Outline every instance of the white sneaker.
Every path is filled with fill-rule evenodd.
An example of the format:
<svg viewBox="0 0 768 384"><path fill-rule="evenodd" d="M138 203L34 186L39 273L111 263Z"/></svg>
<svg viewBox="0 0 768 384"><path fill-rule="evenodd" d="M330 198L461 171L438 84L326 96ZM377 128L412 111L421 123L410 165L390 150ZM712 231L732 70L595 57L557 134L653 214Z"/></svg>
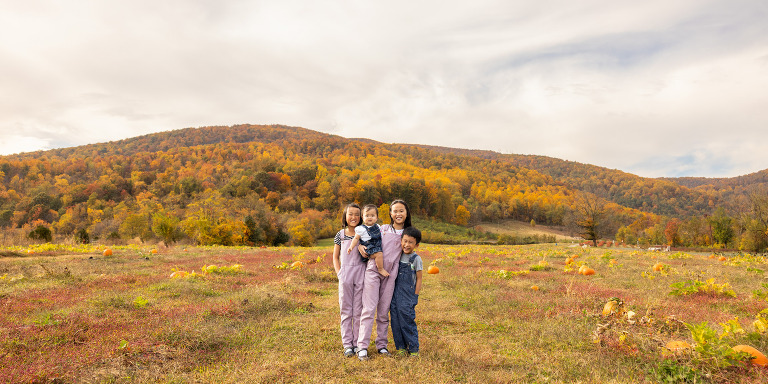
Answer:
<svg viewBox="0 0 768 384"><path fill-rule="evenodd" d="M364 361L368 360L369 358L367 353L367 349L362 349L358 351L357 355L359 360Z"/></svg>

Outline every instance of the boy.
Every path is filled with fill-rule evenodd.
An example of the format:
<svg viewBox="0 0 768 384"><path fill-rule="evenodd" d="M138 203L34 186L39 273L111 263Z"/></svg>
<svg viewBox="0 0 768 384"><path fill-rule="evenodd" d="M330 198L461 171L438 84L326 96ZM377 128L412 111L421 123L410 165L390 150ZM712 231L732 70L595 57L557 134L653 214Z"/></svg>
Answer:
<svg viewBox="0 0 768 384"><path fill-rule="evenodd" d="M415 252L421 240L421 232L412 226L404 229L401 241L402 250L398 273L395 283L394 293L390 306L391 324L393 336L398 355L402 356L407 353L415 357L419 355L419 345L417 327L415 321L415 307L418 302L418 296L421 289L423 264L421 258Z"/></svg>

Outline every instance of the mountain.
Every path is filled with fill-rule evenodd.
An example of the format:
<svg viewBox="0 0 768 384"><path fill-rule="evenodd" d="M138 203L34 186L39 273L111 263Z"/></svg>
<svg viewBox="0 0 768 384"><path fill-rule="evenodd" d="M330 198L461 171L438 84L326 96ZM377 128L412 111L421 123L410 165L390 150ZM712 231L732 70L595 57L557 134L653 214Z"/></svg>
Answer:
<svg viewBox="0 0 768 384"><path fill-rule="evenodd" d="M421 145L420 147L442 153L449 153L466 156L474 156L505 163L518 167L534 170L551 177L571 189L592 192L620 205L656 214L683 218L695 215L711 214L712 207L718 206L724 202L717 189L696 189L674 179L645 178L618 170L549 157L532 155L501 154L493 151L470 150Z"/></svg>
<svg viewBox="0 0 768 384"><path fill-rule="evenodd" d="M661 221L661 216L684 218L710 213L722 203L728 180L719 181L724 187L686 184L672 179L648 179L615 170L542 156L511 155L492 152L418 145L386 144L367 139L349 139L301 128L278 125L240 125L190 128L146 135L118 141L0 157L0 230L23 234L39 227L50 228L57 236L79 236L122 241L135 237L173 241L185 239L202 244L311 244L314 239L333 235L338 229L341 209L347 202L373 203L383 207L396 198L406 199L413 214L424 219L467 227L474 223L512 219L558 226L570 223L583 196L595 196L608 203L604 208L611 220L603 220L605 236L613 236L619 227L632 227L637 234ZM760 184L761 177L744 178L741 182Z"/></svg>

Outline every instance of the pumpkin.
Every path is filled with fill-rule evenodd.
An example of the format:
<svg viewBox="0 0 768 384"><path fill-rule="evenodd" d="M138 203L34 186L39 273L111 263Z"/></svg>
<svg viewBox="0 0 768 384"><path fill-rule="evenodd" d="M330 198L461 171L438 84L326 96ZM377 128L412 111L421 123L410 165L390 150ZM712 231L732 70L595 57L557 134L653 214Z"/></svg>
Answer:
<svg viewBox="0 0 768 384"><path fill-rule="evenodd" d="M292 263L291 266L292 269L298 269L303 267L305 265L300 261L296 261Z"/></svg>
<svg viewBox="0 0 768 384"><path fill-rule="evenodd" d="M437 274L439 273L439 269L437 266L431 265L430 265L427 270L427 273L430 274Z"/></svg>
<svg viewBox="0 0 768 384"><path fill-rule="evenodd" d="M748 353L753 357L750 362L754 365L756 365L764 367L768 366L768 358L763 354L754 348L750 346L746 345L738 345L731 348L738 352L744 352Z"/></svg>
<svg viewBox="0 0 768 384"><path fill-rule="evenodd" d="M539 289L540 288L536 285L534 285L530 287L532 289L530 290L538 291Z"/></svg>
<svg viewBox="0 0 768 384"><path fill-rule="evenodd" d="M709 257L711 259L713 259L717 256L715 254L711 254Z"/></svg>
<svg viewBox="0 0 768 384"><path fill-rule="evenodd" d="M570 257L566 259L565 263L568 264L570 264L575 260L571 257Z"/></svg>
<svg viewBox="0 0 768 384"><path fill-rule="evenodd" d="M602 312L604 316L609 316L615 313L620 313L621 311L622 304L623 304L620 299L616 298L612 298L604 305L603 312Z"/></svg>
<svg viewBox="0 0 768 384"><path fill-rule="evenodd" d="M661 263L656 263L653 267L653 271L658 272L662 270L663 268L663 264Z"/></svg>
<svg viewBox="0 0 768 384"><path fill-rule="evenodd" d="M183 278L188 276L189 275L188 272L182 271L174 271L170 276L171 279L178 278Z"/></svg>
<svg viewBox="0 0 768 384"><path fill-rule="evenodd" d="M103 256L111 256L113 252L112 251L110 248L108 248L103 251Z"/></svg>
<svg viewBox="0 0 768 384"><path fill-rule="evenodd" d="M156 249L152 249L151 252L153 254L157 254L158 252L158 250Z"/></svg>
<svg viewBox="0 0 768 384"><path fill-rule="evenodd" d="M724 256L721 256L717 259L722 262L722 261L726 261L728 259Z"/></svg>
<svg viewBox="0 0 768 384"><path fill-rule="evenodd" d="M583 271L583 275L593 275L595 274L595 270L591 268L587 268Z"/></svg>
<svg viewBox="0 0 768 384"><path fill-rule="evenodd" d="M579 268L578 273L580 274L584 274L584 271L589 268L585 265L583 265Z"/></svg>
<svg viewBox="0 0 768 384"><path fill-rule="evenodd" d="M616 259L610 259L609 262L611 265L615 265L617 263Z"/></svg>
<svg viewBox="0 0 768 384"><path fill-rule="evenodd" d="M665 347L671 351L676 352L686 350L691 348L691 345L685 341L675 340L668 342Z"/></svg>

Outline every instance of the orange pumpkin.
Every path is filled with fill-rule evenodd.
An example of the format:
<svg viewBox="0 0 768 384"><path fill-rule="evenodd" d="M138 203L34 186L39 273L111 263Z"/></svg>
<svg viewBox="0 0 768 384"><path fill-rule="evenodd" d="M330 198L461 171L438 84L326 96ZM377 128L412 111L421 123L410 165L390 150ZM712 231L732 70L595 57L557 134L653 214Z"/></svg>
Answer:
<svg viewBox="0 0 768 384"><path fill-rule="evenodd" d="M540 288L536 285L534 285L530 287L533 290L538 291L539 289Z"/></svg>
<svg viewBox="0 0 768 384"><path fill-rule="evenodd" d="M170 276L171 279L178 278L184 278L188 276L189 274L188 272L184 271L174 271Z"/></svg>
<svg viewBox="0 0 768 384"><path fill-rule="evenodd" d="M158 252L158 250L156 249L152 249L151 252L153 254L157 254Z"/></svg>
<svg viewBox="0 0 768 384"><path fill-rule="evenodd" d="M575 260L571 257L570 257L566 259L565 263L568 264L570 264Z"/></svg>
<svg viewBox="0 0 768 384"><path fill-rule="evenodd" d="M589 268L585 265L583 265L578 269L578 273L580 274L584 274L584 271Z"/></svg>
<svg viewBox="0 0 768 384"><path fill-rule="evenodd" d="M722 262L722 261L726 261L728 259L724 256L721 256L717 259Z"/></svg>
<svg viewBox="0 0 768 384"><path fill-rule="evenodd" d="M656 263L653 267L653 271L658 272L662 270L663 266L663 264L661 263Z"/></svg>
<svg viewBox="0 0 768 384"><path fill-rule="evenodd" d="M427 270L427 273L430 274L437 274L439 273L439 269L437 266L431 265L430 265Z"/></svg>
<svg viewBox="0 0 768 384"><path fill-rule="evenodd" d="M291 264L291 268L296 269L298 269L304 267L304 264L300 261L295 261L295 262Z"/></svg>
<svg viewBox="0 0 768 384"><path fill-rule="evenodd" d="M754 348L750 346L746 345L738 345L731 348L738 352L746 352L753 356L751 360L751 364L764 367L768 366L768 358L763 354Z"/></svg>
<svg viewBox="0 0 768 384"><path fill-rule="evenodd" d="M111 256L113 252L112 251L110 248L108 248L103 251L103 256Z"/></svg>
<svg viewBox="0 0 768 384"><path fill-rule="evenodd" d="M583 275L593 275L595 274L595 270L591 268L587 268L583 271Z"/></svg>
<svg viewBox="0 0 768 384"><path fill-rule="evenodd" d="M676 341L671 341L666 344L666 348L670 350L671 351L676 352L686 350L691 348L690 344L684 341L674 340Z"/></svg>
<svg viewBox="0 0 768 384"><path fill-rule="evenodd" d="M717 256L715 254L711 254L709 257L711 259L713 259Z"/></svg>

